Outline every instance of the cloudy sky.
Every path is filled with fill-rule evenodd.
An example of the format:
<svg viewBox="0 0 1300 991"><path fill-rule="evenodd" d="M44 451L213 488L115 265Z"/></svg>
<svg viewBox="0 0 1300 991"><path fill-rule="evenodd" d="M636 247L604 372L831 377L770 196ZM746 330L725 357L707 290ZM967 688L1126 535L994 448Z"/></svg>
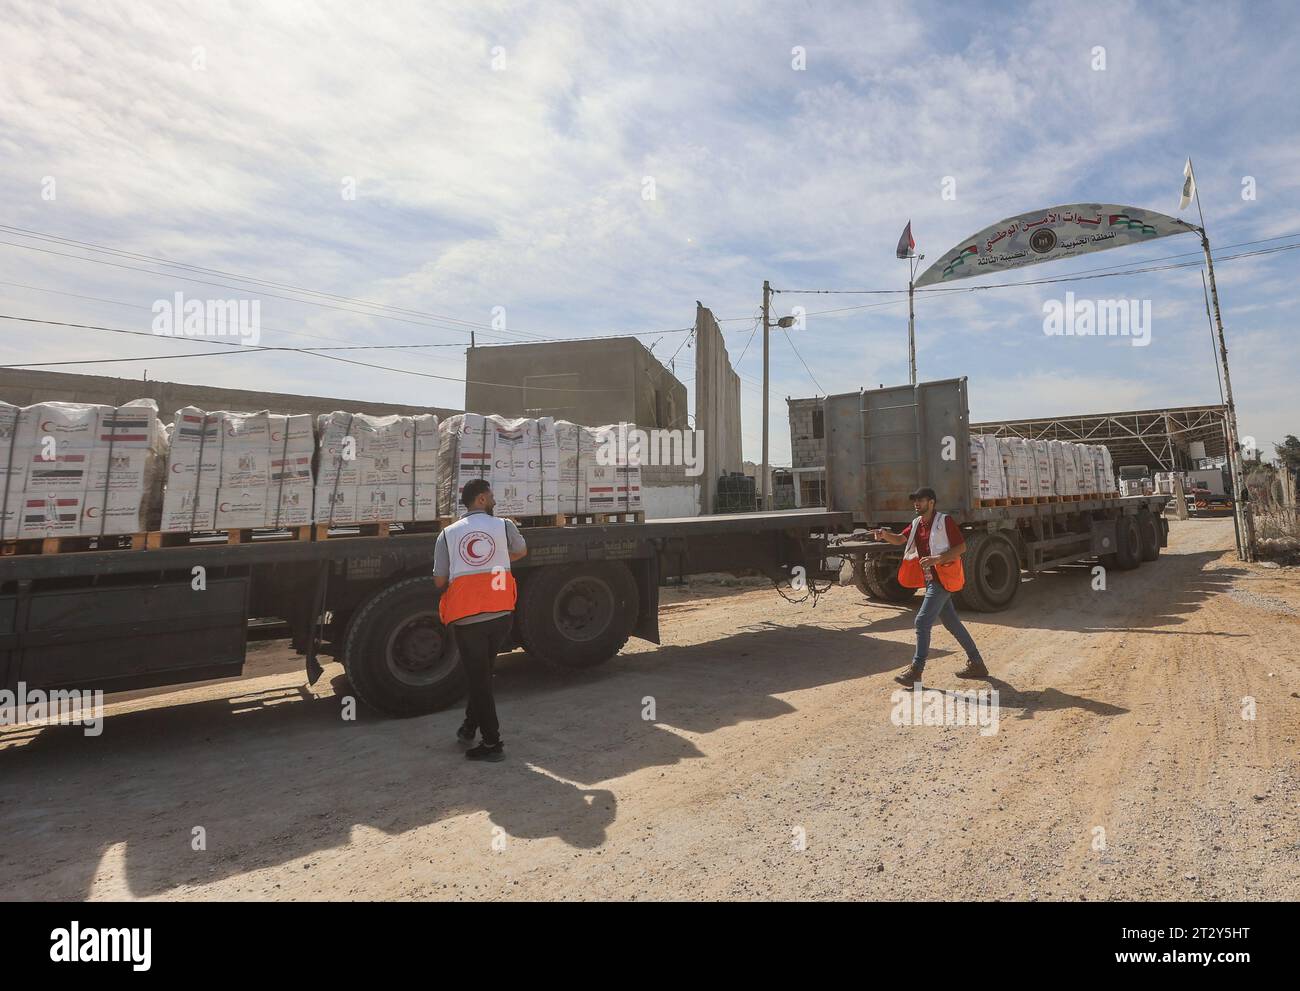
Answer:
<svg viewBox="0 0 1300 991"><path fill-rule="evenodd" d="M1059 204L1095 200L1176 212L1185 158L1193 157L1213 245L1242 432L1264 447L1300 429L1295 331L1297 250L1231 258L1226 256L1300 243L1300 16L1289 3L885 4L629 3L0 3L0 261L0 313L149 332L154 301L173 296L261 299L262 346L440 344L420 351L334 352L395 370L364 368L300 354L250 351L181 360L156 358L216 347L0 319L0 364L153 356L155 360L46 367L137 377L460 407L469 330L483 343L636 333L690 385L695 371L687 333L698 298L720 318L741 377L746 456L757 460L761 427L761 342L752 336L764 278L781 289L903 289L907 275L893 248L907 220L930 260L999 218ZM1214 403L1219 395L1197 266L1116 278L921 296L916 303L920 378L969 376L973 417L987 419ZM777 314L805 307L806 327L772 339L772 461L789 463L784 399L907 381L905 297L778 294ZM1079 297L1151 300L1151 343L1044 335L1044 304L1071 290ZM1028 270L1010 282L1159 259L1196 261L1197 240L1182 236ZM157 257L226 274L162 268ZM49 235L113 250L95 252Z"/></svg>

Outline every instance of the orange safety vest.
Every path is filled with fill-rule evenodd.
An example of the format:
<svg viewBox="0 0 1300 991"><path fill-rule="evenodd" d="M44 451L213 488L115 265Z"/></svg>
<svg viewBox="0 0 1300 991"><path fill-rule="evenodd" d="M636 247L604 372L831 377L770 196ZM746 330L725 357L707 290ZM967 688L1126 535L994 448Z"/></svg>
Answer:
<svg viewBox="0 0 1300 991"><path fill-rule="evenodd" d="M899 584L907 588L922 588L925 583L924 570L919 562L919 555L915 545L921 519L919 515L912 523L898 575ZM935 565L936 575L942 587L949 592L955 592L964 588L964 570L959 558L953 562ZM931 523L929 543L931 556L941 555L950 548L946 530L946 515L936 511Z"/></svg>
<svg viewBox="0 0 1300 991"><path fill-rule="evenodd" d="M439 615L444 625L469 616L490 612L508 612L514 609L517 598L517 587L510 567L505 520L483 513L473 513L447 527L441 534L446 543L450 565L450 582L439 600Z"/></svg>

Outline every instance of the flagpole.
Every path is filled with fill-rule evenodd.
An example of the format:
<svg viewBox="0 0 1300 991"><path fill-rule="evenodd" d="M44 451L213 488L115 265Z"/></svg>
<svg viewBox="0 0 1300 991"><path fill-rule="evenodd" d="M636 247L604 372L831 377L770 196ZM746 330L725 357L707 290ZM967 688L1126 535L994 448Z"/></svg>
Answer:
<svg viewBox="0 0 1300 991"><path fill-rule="evenodd" d="M1194 167L1190 167L1201 225L1198 229L1205 258L1222 371L1229 445L1228 460L1233 483L1234 517L1239 559L1248 562L1254 561L1254 538L1252 522L1245 503L1246 490L1235 407L1231 385L1226 342L1222 320L1209 239L1205 227L1203 212L1194 176Z"/></svg>
<svg viewBox="0 0 1300 991"><path fill-rule="evenodd" d="M914 287L915 265L913 258L909 256L909 278L908 293L909 315L908 325L909 343L909 357L910 385L915 386L917 382L914 311Z"/></svg>

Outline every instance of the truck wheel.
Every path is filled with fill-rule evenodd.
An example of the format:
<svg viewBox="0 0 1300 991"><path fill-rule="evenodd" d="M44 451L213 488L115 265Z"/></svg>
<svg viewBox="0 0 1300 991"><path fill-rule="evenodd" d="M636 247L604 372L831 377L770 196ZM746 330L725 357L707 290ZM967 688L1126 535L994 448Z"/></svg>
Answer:
<svg viewBox="0 0 1300 991"><path fill-rule="evenodd" d="M540 568L524 582L518 607L519 627L524 647L531 656L546 663L571 668L586 668L602 663L619 652L630 636L639 608L637 584L628 568L620 562L595 562Z"/></svg>
<svg viewBox="0 0 1300 991"><path fill-rule="evenodd" d="M1114 567L1120 570L1134 570L1141 564L1141 534L1136 515L1126 515L1119 517L1116 526L1116 549L1114 557Z"/></svg>
<svg viewBox="0 0 1300 991"><path fill-rule="evenodd" d="M864 555L854 555L854 581L861 592L870 599L898 603L905 603L911 600L918 590L904 587L897 580L897 563L891 559L877 558L868 558Z"/></svg>
<svg viewBox="0 0 1300 991"><path fill-rule="evenodd" d="M441 591L434 587L432 575L402 580L376 593L356 612L349 625L344 644L343 663L354 692L363 702L391 716L409 716L427 713L450 704L464 693L464 681L454 640L442 623L437 612Z"/></svg>
<svg viewBox="0 0 1300 991"><path fill-rule="evenodd" d="M875 587L872 573L874 569L868 565L868 560L865 554L858 554L851 557L853 583L864 596L870 599L884 598Z"/></svg>
<svg viewBox="0 0 1300 991"><path fill-rule="evenodd" d="M863 554L853 560L853 578L865 596L881 602L910 602L917 593L917 589L904 587L898 583L898 562L891 558L868 558Z"/></svg>
<svg viewBox="0 0 1300 991"><path fill-rule="evenodd" d="M1009 606L1018 592L1020 581L1020 562L1018 552L1011 542L1001 536L988 534L974 534L968 541L968 550L962 558L966 584L959 594L961 604L975 611L990 612L1001 611Z"/></svg>
<svg viewBox="0 0 1300 991"><path fill-rule="evenodd" d="M1148 511L1140 511L1137 516L1140 538L1140 559L1144 562L1154 561L1160 556L1160 534L1159 523L1154 515Z"/></svg>

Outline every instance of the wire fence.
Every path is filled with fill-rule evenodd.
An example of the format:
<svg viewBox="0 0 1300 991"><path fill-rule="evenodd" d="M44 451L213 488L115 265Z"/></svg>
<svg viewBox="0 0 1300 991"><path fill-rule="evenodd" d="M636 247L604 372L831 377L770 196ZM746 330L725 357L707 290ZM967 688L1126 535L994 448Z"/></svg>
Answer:
<svg viewBox="0 0 1300 991"><path fill-rule="evenodd" d="M1300 511L1297 507L1296 478L1294 473L1283 467L1274 472L1258 472L1251 475L1247 481L1250 496L1249 505L1253 522L1257 555L1262 559L1284 559L1289 562L1300 563Z"/></svg>

